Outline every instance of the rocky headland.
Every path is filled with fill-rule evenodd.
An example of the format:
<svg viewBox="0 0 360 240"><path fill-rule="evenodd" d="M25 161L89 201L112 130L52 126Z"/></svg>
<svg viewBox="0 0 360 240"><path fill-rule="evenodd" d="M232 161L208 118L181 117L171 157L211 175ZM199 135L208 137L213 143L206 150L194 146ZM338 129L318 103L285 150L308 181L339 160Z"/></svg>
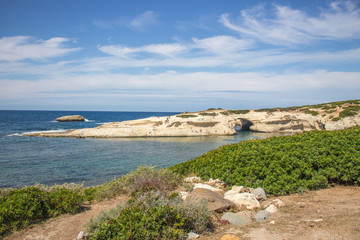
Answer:
<svg viewBox="0 0 360 240"><path fill-rule="evenodd" d="M292 133L315 130L339 130L360 124L360 100L348 101L298 107L266 109L250 110L236 110L210 109L205 111L186 113L165 117L153 117L142 119L128 121L107 123L94 128L90 128L71 130L64 132L52 132L32 133L26 135L33 136L51 137L106 138L139 137L170 137L232 135L236 133L236 129L272 133L276 132L283 133Z"/></svg>

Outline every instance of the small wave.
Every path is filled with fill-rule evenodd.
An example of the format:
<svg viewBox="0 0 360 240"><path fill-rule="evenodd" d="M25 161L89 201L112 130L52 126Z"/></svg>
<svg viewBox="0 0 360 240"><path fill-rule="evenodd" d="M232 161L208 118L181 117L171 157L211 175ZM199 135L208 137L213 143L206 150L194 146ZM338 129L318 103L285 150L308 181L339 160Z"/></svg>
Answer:
<svg viewBox="0 0 360 240"><path fill-rule="evenodd" d="M12 133L14 134L10 134L6 135L9 137L18 136L23 136L23 134L21 133Z"/></svg>
<svg viewBox="0 0 360 240"><path fill-rule="evenodd" d="M85 119L85 122L95 122L95 120L93 120Z"/></svg>
<svg viewBox="0 0 360 240"><path fill-rule="evenodd" d="M65 132L68 130L64 129L58 129L54 130L50 130L38 131L34 131L19 133L15 133L7 135L8 136L12 137L13 136L23 136L27 134L42 133L46 133L61 132Z"/></svg>
<svg viewBox="0 0 360 240"><path fill-rule="evenodd" d="M107 124L112 122L104 122L102 123L95 123L98 125L102 125Z"/></svg>

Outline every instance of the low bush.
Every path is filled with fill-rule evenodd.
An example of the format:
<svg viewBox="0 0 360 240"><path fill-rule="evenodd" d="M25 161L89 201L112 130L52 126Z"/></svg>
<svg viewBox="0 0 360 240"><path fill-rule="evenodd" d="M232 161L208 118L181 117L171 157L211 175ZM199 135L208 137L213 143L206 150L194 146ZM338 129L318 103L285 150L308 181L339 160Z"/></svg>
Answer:
<svg viewBox="0 0 360 240"><path fill-rule="evenodd" d="M158 190L162 192L167 192L172 190L182 183L182 179L179 174L173 172L167 169L156 169L155 167L145 166L139 166L136 170L97 187L96 192L94 198L97 200L108 198L112 198L118 195L126 193L131 194L140 193L153 190Z"/></svg>
<svg viewBox="0 0 360 240"><path fill-rule="evenodd" d="M65 187L58 186L55 188L48 188L48 191L42 189L43 185L36 185L38 186L26 187L19 189L12 189L1 195L0 200L0 237L14 230L22 229L23 228L47 218L56 216L63 213L74 213L78 211L83 201L83 195L78 192L70 190Z"/></svg>
<svg viewBox="0 0 360 240"><path fill-rule="evenodd" d="M136 170L132 172L121 177L121 181L123 182L125 190L130 194L140 192L140 193L154 190L162 192L168 192L175 189L178 185L182 183L182 179L180 175L171 171L167 169L156 169L155 167L143 166L139 166Z"/></svg>
<svg viewBox="0 0 360 240"><path fill-rule="evenodd" d="M182 239L188 231L195 231L199 233L212 230L213 226L211 220L209 211L202 205L186 205L177 197L168 197L158 192L151 192L140 195L136 198L130 199L124 208L116 210L111 213L104 213L95 220L91 220L87 227L90 234L90 239L124 239L128 240L137 239Z"/></svg>
<svg viewBox="0 0 360 240"><path fill-rule="evenodd" d="M190 118L197 117L197 115L184 114L182 115L177 115L177 117L184 118Z"/></svg>
<svg viewBox="0 0 360 240"><path fill-rule="evenodd" d="M232 113L233 114L246 114L250 112L250 110L229 110L228 112Z"/></svg>
<svg viewBox="0 0 360 240"><path fill-rule="evenodd" d="M305 113L308 114L309 114L313 116L317 116L318 114L318 112L313 110L306 110Z"/></svg>
<svg viewBox="0 0 360 240"><path fill-rule="evenodd" d="M205 113L207 112L203 113L199 113L199 115L204 116L216 116L217 114L215 112L211 113Z"/></svg>

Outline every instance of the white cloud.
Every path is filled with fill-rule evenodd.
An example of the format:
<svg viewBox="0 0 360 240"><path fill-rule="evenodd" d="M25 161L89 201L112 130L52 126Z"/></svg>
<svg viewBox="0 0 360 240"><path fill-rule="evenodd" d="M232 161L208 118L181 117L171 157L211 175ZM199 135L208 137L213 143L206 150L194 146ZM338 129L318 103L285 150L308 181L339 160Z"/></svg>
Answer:
<svg viewBox="0 0 360 240"><path fill-rule="evenodd" d="M202 39L193 38L193 42L195 43L195 48L201 48L209 52L222 55L225 54L233 54L243 50L245 50L253 47L253 41L249 40L245 40L236 38L232 36L214 36L214 37Z"/></svg>
<svg viewBox="0 0 360 240"><path fill-rule="evenodd" d="M167 95L171 92L178 94L193 95L195 92L199 97L207 95L211 92L216 92L226 94L227 91L250 92L276 92L299 91L303 91L305 95L307 90L333 89L337 91L360 89L360 73L356 72L331 72L323 70L318 70L307 73L290 73L278 74L266 72L255 72L233 73L205 72L179 73L172 71L164 72L159 74L147 75L110 74L70 75L61 75L50 77L45 77L36 81L14 80L4 79L0 80L0 100L4 101L22 98L47 98L58 97L62 98L87 96L92 98L100 96L107 97L125 94L130 97L153 94L162 95Z"/></svg>
<svg viewBox="0 0 360 240"><path fill-rule="evenodd" d="M68 48L63 44L70 41L70 39L58 37L56 37L46 40L36 40L31 37L27 36L17 36L15 37L4 37L0 39L0 60L5 61L16 61L25 59L40 60L56 57L62 56L72 52L80 50L80 48Z"/></svg>
<svg viewBox="0 0 360 240"><path fill-rule="evenodd" d="M241 11L241 15L237 21L230 20L230 14L222 14L219 20L224 26L237 32L244 36L254 38L266 43L278 45L309 44L316 40L337 40L360 39L360 10L355 4L350 1L341 2L337 1L330 4L330 9L321 9L320 13L317 17L310 16L306 13L299 10L294 10L287 6L275 5L273 9L274 17L267 17L265 14L266 10L263 6Z"/></svg>
<svg viewBox="0 0 360 240"><path fill-rule="evenodd" d="M136 54L147 53L157 54L169 57L174 57L174 56L187 50L187 46L177 43L171 43L169 44L152 44L134 48L128 47L121 45L112 45L98 46L99 50L110 55L112 55L123 58L128 58L131 56L136 56Z"/></svg>
<svg viewBox="0 0 360 240"><path fill-rule="evenodd" d="M25 59L40 60L56 57L62 56L72 52L80 50L80 48L68 48L64 46L64 43L68 42L71 40L66 38L56 37L46 40L36 40L31 37L27 36L17 36L15 37L4 37L0 39L0 61L16 61Z"/></svg>
<svg viewBox="0 0 360 240"><path fill-rule="evenodd" d="M158 16L155 12L151 11L145 11L145 12L137 16L133 17L126 17L122 16L122 17L116 19L108 20L96 19L92 21L92 24L97 27L100 28L110 30L108 29L113 29L119 27L126 27L133 30L138 31L144 30L145 28L159 24Z"/></svg>
<svg viewBox="0 0 360 240"><path fill-rule="evenodd" d="M129 26L132 28L140 30L144 28L145 27L158 24L158 16L152 11L147 11L139 15L130 21Z"/></svg>

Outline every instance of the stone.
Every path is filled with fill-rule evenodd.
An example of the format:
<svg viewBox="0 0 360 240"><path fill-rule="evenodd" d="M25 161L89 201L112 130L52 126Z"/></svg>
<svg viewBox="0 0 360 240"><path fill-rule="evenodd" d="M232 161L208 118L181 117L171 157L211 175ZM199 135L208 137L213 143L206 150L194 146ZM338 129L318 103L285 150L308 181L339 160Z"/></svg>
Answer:
<svg viewBox="0 0 360 240"><path fill-rule="evenodd" d="M194 189L207 189L214 192L221 194L223 194L223 190L218 188L213 187L207 184L200 183L196 183L195 185L194 183Z"/></svg>
<svg viewBox="0 0 360 240"><path fill-rule="evenodd" d="M285 205L285 203L279 199L274 199L272 200L274 203L276 207L277 205L278 209L280 207L284 207Z"/></svg>
<svg viewBox="0 0 360 240"><path fill-rule="evenodd" d="M266 194L263 188L259 187L255 189L251 192L256 196L257 200L265 200L267 199Z"/></svg>
<svg viewBox="0 0 360 240"><path fill-rule="evenodd" d="M254 217L256 221L261 223L262 221L267 220L270 218L270 213L268 211L264 210L261 210L257 212L254 216Z"/></svg>
<svg viewBox="0 0 360 240"><path fill-rule="evenodd" d="M189 183L199 183L201 182L201 178L196 176L192 176L194 177L186 177L184 180L184 182Z"/></svg>
<svg viewBox="0 0 360 240"><path fill-rule="evenodd" d="M200 235L193 232L191 232L187 234L186 239L196 239L200 237Z"/></svg>
<svg viewBox="0 0 360 240"><path fill-rule="evenodd" d="M210 178L209 181L206 182L206 184L208 184L212 186L214 186L220 188L224 186L225 184L224 182L218 179L214 179Z"/></svg>
<svg viewBox="0 0 360 240"><path fill-rule="evenodd" d="M231 234L225 234L227 235L223 235L221 238L221 240L240 240L240 238L235 235Z"/></svg>
<svg viewBox="0 0 360 240"><path fill-rule="evenodd" d="M251 216L248 214L244 212L232 213L234 212L226 212L226 213L222 215L221 220L222 221L226 220L230 222L229 223L234 225L239 226L245 225L251 222Z"/></svg>
<svg viewBox="0 0 360 240"><path fill-rule="evenodd" d="M230 201L225 199L219 194L210 190L201 188L199 188L193 190L186 199L185 201L188 202L193 203L203 201L205 201L210 211L221 212L225 211L225 210L235 206L233 202Z"/></svg>
<svg viewBox="0 0 360 240"><path fill-rule="evenodd" d="M186 200L187 196L188 198L189 192L184 191L180 191L179 193L180 197L184 200Z"/></svg>
<svg viewBox="0 0 360 240"><path fill-rule="evenodd" d="M255 195L250 193L238 193L233 195L229 194L225 194L224 198L229 200L233 202L236 206L238 208L245 207L248 209L260 208L260 204Z"/></svg>
<svg viewBox="0 0 360 240"><path fill-rule="evenodd" d="M278 208L273 204L272 204L265 209L265 210L269 212L270 213L274 213L278 211Z"/></svg>
<svg viewBox="0 0 360 240"><path fill-rule="evenodd" d="M65 122L80 121L85 121L85 118L83 116L79 115L71 115L67 116L63 116L55 119L57 120L55 121L61 122Z"/></svg>
<svg viewBox="0 0 360 240"><path fill-rule="evenodd" d="M88 238L88 234L84 231L80 231L76 239L77 240L86 240Z"/></svg>

